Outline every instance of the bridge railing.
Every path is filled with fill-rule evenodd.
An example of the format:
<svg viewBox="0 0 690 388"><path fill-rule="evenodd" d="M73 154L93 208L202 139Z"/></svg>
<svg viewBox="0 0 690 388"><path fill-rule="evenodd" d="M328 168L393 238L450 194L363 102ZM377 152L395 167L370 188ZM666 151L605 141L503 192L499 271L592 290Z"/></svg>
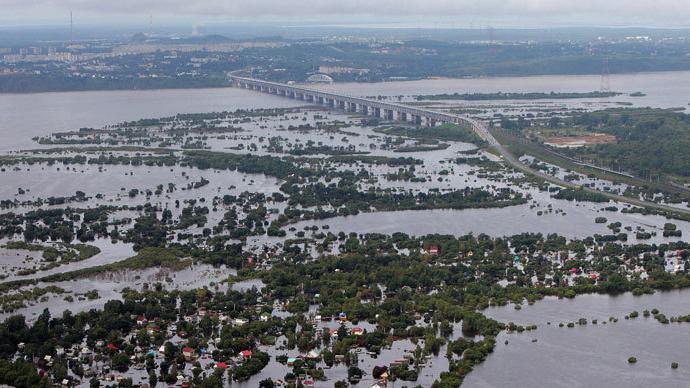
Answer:
<svg viewBox="0 0 690 388"><path fill-rule="evenodd" d="M409 115L422 117L441 122L447 122L459 124L463 123L469 126L484 140L493 143L493 138L483 124L473 119L458 115L426 109L408 106L403 104L383 102L365 98L333 93L325 92L319 90L298 86L231 75L230 77L235 83L250 85L275 89L277 93L290 94L302 94L305 98L309 96L315 99L333 100L339 102L352 103L366 106L370 108L392 111Z"/></svg>

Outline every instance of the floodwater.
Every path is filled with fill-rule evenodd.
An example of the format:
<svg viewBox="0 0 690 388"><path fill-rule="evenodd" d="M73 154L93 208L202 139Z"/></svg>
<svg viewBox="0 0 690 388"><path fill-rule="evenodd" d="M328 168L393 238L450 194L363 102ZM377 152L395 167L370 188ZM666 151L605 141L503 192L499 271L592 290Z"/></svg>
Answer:
<svg viewBox="0 0 690 388"><path fill-rule="evenodd" d="M457 79L440 79L362 84L358 83L338 83L330 85L320 85L318 89L341 92L349 95L368 96L401 96L455 93L538 92L575 92L584 93L600 90L600 75L555 75L554 76L500 77ZM690 70L681 72L667 72L645 73L610 75L611 90L627 94L639 91L647 95L642 97L630 97L625 95L603 100L616 102L626 101L638 106L646 106L663 108L686 107L690 99L688 92L690 88ZM602 102L598 98L579 101ZM508 100L500 100L502 104L516 102ZM498 102L487 100L482 104L489 104ZM464 105L474 105L469 102L460 101ZM534 101L517 101L521 103L530 103Z"/></svg>
<svg viewBox="0 0 690 388"><path fill-rule="evenodd" d="M64 294L47 293L48 299L41 301L28 301L26 307L18 311L10 313L0 313L0 321L12 315L20 313L26 316L28 321L31 321L47 307L53 316L60 316L63 310L68 309L74 313L102 308L107 300L122 299L121 292L127 288L140 290L144 284L152 285L160 282L167 290L187 290L208 287L214 291L226 291L227 287L221 283L231 275L236 275L236 270L222 266L217 268L206 264L195 264L176 272L163 268L150 268L142 270L128 270L99 274L75 280L46 283L39 282L37 287L56 286L66 290ZM78 296L93 290L98 291L98 297L94 299L78 298ZM75 301L68 302L63 298L69 295L73 296Z"/></svg>
<svg viewBox="0 0 690 388"><path fill-rule="evenodd" d="M547 299L518 311L511 306L487 309L486 314L500 321L539 325L538 331L519 334L500 334L495 351L467 377L465 387L542 387L653 386L676 387L687 386L690 379L690 324L661 325L652 318L623 319L624 315L634 310L658 308L668 316L690 314L689 290L637 297L628 294L614 297L595 295L579 296L573 300ZM124 121L196 112L231 111L242 108L271 108L300 106L302 102L240 89L216 89L50 93L26 95L0 95L0 153L39 147L31 138L85 127L99 127ZM454 234L485 233L494 236L506 236L526 232L558 233L574 239L608 232L605 225L594 223L594 216L606 216L610 222L621 221L623 225L659 232L650 242L666 242L659 230L667 220L654 216L601 212L602 204L579 204L549 199L548 194L531 192L539 205L535 208L525 205L501 209L440 210L371 213L319 221L308 221L295 225L297 231L308 225L329 225L331 231L425 234L434 233ZM174 172L164 168L106 166L106 175L93 166L78 166L77 171L35 166L21 171L9 170L0 175L0 199L16 198L18 186L30 190L20 198L26 200L49 195L72 195L76 189L105 193L108 199L120 196L122 187L150 188L156 184L188 182L177 166ZM490 92L587 92L599 89L599 76L542 76L474 79L450 79L368 84L335 84L318 88L362 96ZM190 289L217 284L232 274L231 270L196 266L174 274L157 269L97 276L76 282L56 283L72 295L97 289L100 298L65 303L62 295L51 295L49 301L32 303L23 311L31 318L48 306L55 316L66 307L78 311L101 307L105 300L119 297L123 287L139 287L148 282L167 282L166 286ZM606 100L608 105L627 101L635 106L686 107L690 98L690 72L611 75L611 90L626 93L642 91L646 97L620 96ZM220 187L256 179L256 184L241 189L270 192L278 185L273 179L228 172L204 173L212 184L190 195L209 196ZM55 269L51 273L88 265L108 263L131 255L131 247L125 244L109 248L99 242L102 252L87 261ZM362 366L368 373L373 365L397 358L412 345L401 342L377 361L363 360ZM558 322L574 322L581 317L600 320L598 324L559 329ZM273 360L260 376L283 376L286 371ZM402 156L424 157L426 162L438 162L438 157L459 150L450 148L444 152ZM436 373L447 368L442 356L432 362L437 366L422 373ZM262 286L259 281L236 283L233 288L243 290ZM690 223L673 221L683 233L685 240L690 233ZM329 377L342 378L344 369L336 367L327 373ZM429 386L434 375L420 377L420 385ZM571 104L601 104L602 100L586 99ZM620 319L617 323L602 324L610 315ZM567 214L546 211L549 204ZM626 359L636 355L638 363L630 366ZM672 361L681 363L677 371L669 368ZM291 141L302 134L285 134ZM481 103L458 103L469 106Z"/></svg>
<svg viewBox="0 0 690 388"><path fill-rule="evenodd" d="M537 324L538 330L519 334L499 334L494 352L467 377L464 385L471 387L504 387L508 386L531 387L610 387L615 386L638 387L687 387L690 380L690 324L682 323L661 324L652 317L642 318L642 311L656 308L668 317L690 314L690 289L639 296L627 294L617 296L595 295L582 295L572 300L549 298L518 310L511 305L486 309L483 313L500 321L521 324ZM588 325L577 325L573 328L559 327L559 323L577 322L578 318L587 318ZM623 317L633 311L639 311L639 318L627 320ZM627 359L632 356L637 358L637 364L628 364ZM618 318L618 322L601 323L610 317ZM679 362L679 369L671 369L671 362ZM592 319L598 319L598 324L592 324Z"/></svg>
<svg viewBox="0 0 690 388"><path fill-rule="evenodd" d="M0 152L37 147L31 140L34 136L47 135L54 132L73 130L84 127L99 127L124 121L170 116L180 113L199 113L225 111L233 111L238 109L291 107L301 105L296 101L276 96L264 95L246 90L231 88L219 88L217 89L192 89L170 90L70 92L28 94L0 94Z"/></svg>
<svg viewBox="0 0 690 388"><path fill-rule="evenodd" d="M128 205L143 203L150 199L141 198L137 200L128 197L128 190L135 188L141 191L155 190L157 185L174 184L179 190L167 196L167 200L194 198L200 198L202 193L209 196L217 195L221 191L228 193L230 185L234 186L233 191L249 191L270 194L278 190L277 179L260 174L243 174L235 171L219 170L201 170L194 168L177 166L171 167L115 165L98 166L94 165L78 165L68 168L61 165L50 166L44 165L31 166L21 165L0 172L3 184L0 188L0 199L14 199L25 201L51 197L72 196L78 189L90 195L102 194L103 201L93 201L98 204L106 204L111 200L126 201ZM199 181L200 176L211 182L200 189L181 190L187 185ZM24 194L18 194L18 188L25 190Z"/></svg>
<svg viewBox="0 0 690 388"><path fill-rule="evenodd" d="M220 88L216 89L190 89L135 91L64 92L31 94L0 94L0 152L36 147L31 137L84 127L98 127L123 121L174 115L178 113L211 112L244 108L295 107L304 103L284 98L236 88ZM445 93L504 92L586 92L598 90L600 85L599 75L583 76L560 76L504 77L469 79L443 79L362 84L358 83L346 83L317 86L321 89L359 96L391 96ZM690 100L687 92L690 88L690 72L663 72L619 75L611 75L611 90L626 93L639 91L645 93L645 97L620 96L609 100L632 102L635 106L668 107L685 107ZM511 101L500 101L505 105ZM599 98L590 101L601 102Z"/></svg>
<svg viewBox="0 0 690 388"><path fill-rule="evenodd" d="M362 213L358 215L311 221L304 221L293 225L298 231L307 226L316 225L320 228L326 224L330 227L329 231L336 233L340 232L375 233L391 234L397 232L401 232L417 236L423 236L429 234L440 234L463 235L472 233L476 235L483 233L493 237L505 237L528 232L545 234L556 233L570 239L580 239L598 234L604 235L612 233L604 224L596 224L593 217L604 216L610 222L621 222L623 227L630 226L633 230L628 233L630 243L635 241L635 230L638 226L650 231L657 231L657 236L643 242L656 243L677 241L678 238L662 238L664 222L674 222L686 237L690 231L690 223L673 220L669 221L665 217L613 212L605 212L597 213L597 209L603 205L580 204L559 200L550 200L567 214L545 213L539 215L540 208L531 209L529 204L502 208L454 210L398 211L390 212Z"/></svg>

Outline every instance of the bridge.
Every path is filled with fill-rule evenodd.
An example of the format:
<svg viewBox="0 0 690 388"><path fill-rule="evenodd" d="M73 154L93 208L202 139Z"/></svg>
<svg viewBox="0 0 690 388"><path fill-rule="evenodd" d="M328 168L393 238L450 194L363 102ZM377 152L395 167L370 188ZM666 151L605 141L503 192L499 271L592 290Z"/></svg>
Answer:
<svg viewBox="0 0 690 388"><path fill-rule="evenodd" d="M326 92L300 86L278 83L233 75L229 75L232 86L277 95L348 112L373 116L389 121L399 121L416 125L434 126L439 124L450 123L470 127L479 137L490 145L502 160L521 172L540 178L545 181L564 187L599 194L612 200L677 215L690 216L690 210L611 193L573 183L531 168L521 162L501 144L494 137L484 123L479 120L468 117L416 107Z"/></svg>
<svg viewBox="0 0 690 388"><path fill-rule="evenodd" d="M390 121L397 121L419 125L434 126L446 123L468 126L483 140L492 145L498 144L494 137L488 131L485 126L476 120L463 116L400 104L385 102L364 98L326 92L300 86L284 84L231 75L229 76L233 86L286 97L328 107L333 109L370 116Z"/></svg>

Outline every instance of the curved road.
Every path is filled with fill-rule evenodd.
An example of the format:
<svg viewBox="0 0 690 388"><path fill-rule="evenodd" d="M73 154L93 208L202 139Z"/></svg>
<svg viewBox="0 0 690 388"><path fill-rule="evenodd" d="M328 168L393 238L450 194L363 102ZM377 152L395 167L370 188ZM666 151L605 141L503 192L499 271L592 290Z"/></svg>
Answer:
<svg viewBox="0 0 690 388"><path fill-rule="evenodd" d="M335 100L351 102L381 109L387 109L393 111L406 112L414 115L423 116L442 122L454 123L458 124L462 122L468 123L477 135L495 149L503 160L517 170L563 187L580 190L601 195L615 201L664 212L690 216L690 209L683 209L611 193L587 187L582 187L574 183L565 181L556 177L533 169L522 163L501 144L497 140L482 121L473 118L396 103L383 102L364 98L331 93L295 85L290 85L244 77L240 77L231 73L230 78L244 87L255 87L259 91L293 98L297 98L297 93L301 94L303 100L307 94L313 98L310 102L317 103L317 97L321 98L321 104L329 104L329 98L332 107L336 107Z"/></svg>
<svg viewBox="0 0 690 388"><path fill-rule="evenodd" d="M587 187L583 187L577 184L560 179L556 177L531 168L521 162L502 145L497 140L490 132L484 123L479 120L469 118L465 118L472 126L474 131L478 133L483 139L492 139L488 141L496 150L500 155L502 159L518 170L531 175L536 176L547 181L567 188L578 189L588 192L602 195L612 200L650 209L686 215L690 215L690 209L684 209L642 200L612 193Z"/></svg>

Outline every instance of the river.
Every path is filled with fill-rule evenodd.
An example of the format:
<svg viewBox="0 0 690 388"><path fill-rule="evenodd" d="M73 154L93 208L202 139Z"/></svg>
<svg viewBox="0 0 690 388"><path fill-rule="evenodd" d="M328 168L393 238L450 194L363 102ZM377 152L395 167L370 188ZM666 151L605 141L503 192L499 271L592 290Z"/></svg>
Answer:
<svg viewBox="0 0 690 388"><path fill-rule="evenodd" d="M131 120L172 116L178 113L195 113L225 111L233 111L238 109L290 107L302 105L295 101L234 88L218 88L216 89L192 89L125 91L64 92L29 94L0 94L0 143L0 152L4 152L29 148L38 148L32 137L49 134L55 132L73 130L84 127L101 127L105 125Z"/></svg>
<svg viewBox="0 0 690 388"><path fill-rule="evenodd" d="M362 84L358 83L341 83L319 86L319 89L351 95L364 96L399 96L457 93L536 92L575 92L584 93L600 90L600 75L554 75L548 76L472 78L462 79L436 79ZM690 88L690 71L681 72L664 72L610 75L611 91L626 93L642 92L647 96L637 97L621 96L605 100L630 102L637 106L646 106L663 108L686 107L690 99L688 92ZM483 101L481 102L461 102L468 105L493 103L497 101ZM579 100L581 101L600 102L601 98ZM501 103L511 103L502 99ZM555 100L561 103L565 100ZM518 101L523 103L531 101Z"/></svg>
<svg viewBox="0 0 690 388"><path fill-rule="evenodd" d="M67 92L28 94L0 94L0 153L24 148L37 147L32 137L58 131L72 130L82 127L98 127L123 121L174 115L179 113L207 112L251 108L290 107L303 104L289 99L235 88L219 88L215 89L178 89L170 90ZM441 93L508 92L588 92L599 89L599 76L560 76L504 77L469 79L442 79L361 84L357 83L344 83L317 86L321 89L359 96L431 94ZM639 91L646 93L645 97L620 96L610 100L631 102L636 106L668 107L685 107L690 100L690 71L684 72L672 72L611 75L611 90L628 93ZM598 103L599 99L589 99L579 103ZM511 101L500 101L504 104Z"/></svg>

